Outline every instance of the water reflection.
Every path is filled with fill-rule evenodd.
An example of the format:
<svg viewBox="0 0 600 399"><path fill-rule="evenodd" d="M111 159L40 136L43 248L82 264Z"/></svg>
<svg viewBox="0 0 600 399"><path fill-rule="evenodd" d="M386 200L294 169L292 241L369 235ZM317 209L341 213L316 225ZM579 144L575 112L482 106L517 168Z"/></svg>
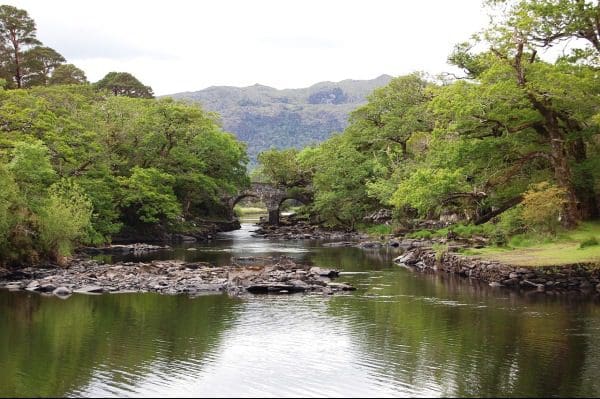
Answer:
<svg viewBox="0 0 600 399"><path fill-rule="evenodd" d="M285 254L318 265L365 273L342 276L360 289L352 294L330 297L305 295L283 296L255 296L241 300L219 295L191 299L184 296L132 295L75 296L65 301L33 294L0 292L0 396L437 396L598 396L600 392L600 313L597 301L570 296L553 297L537 293L527 294L497 289L447 276L414 274L391 264L392 251L365 251L354 248L323 248L312 242L267 241L251 237L249 225L244 230L224 235L214 244L197 247L198 251L176 250L164 256L228 262L232 256Z"/></svg>

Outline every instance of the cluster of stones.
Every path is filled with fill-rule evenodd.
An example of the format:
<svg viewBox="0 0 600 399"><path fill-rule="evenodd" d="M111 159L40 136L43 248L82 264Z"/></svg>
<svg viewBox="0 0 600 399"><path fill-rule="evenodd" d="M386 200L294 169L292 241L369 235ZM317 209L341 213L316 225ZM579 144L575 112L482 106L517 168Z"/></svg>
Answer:
<svg viewBox="0 0 600 399"><path fill-rule="evenodd" d="M241 266L237 265L221 267L214 267L206 263L187 263L179 261L155 261L148 263L136 263L128 262L110 265L102 264L89 260L76 260L66 269L26 269L19 272L19 279L9 275L7 281L0 282L0 287L12 290L26 290L65 297L75 293L95 294L106 293L152 292L172 295L179 294L197 295L208 292L226 292L236 295L247 293L280 293L313 292L332 294L336 292L354 290L351 285L331 281L340 274L337 270L322 269L305 265L299 265L289 259L262 259L257 263Z"/></svg>
<svg viewBox="0 0 600 399"><path fill-rule="evenodd" d="M275 226L262 223L260 228L253 232L258 236L270 239L293 240L356 240L365 238L365 235L353 232L348 233L344 232L324 230L318 226L311 225L304 221L298 221L291 224L286 224L283 220L281 225Z"/></svg>
<svg viewBox="0 0 600 399"><path fill-rule="evenodd" d="M412 249L397 257L394 262L420 272L442 272L454 274L483 281L494 287L509 287L558 292L563 291L578 291L590 293L596 291L600 291L600 270L597 265L587 264L545 267L523 267L507 265L502 263L463 256L459 254L448 252L444 253L439 256L430 248L421 247Z"/></svg>
<svg viewBox="0 0 600 399"><path fill-rule="evenodd" d="M81 248L81 251L86 253L93 254L103 253L110 254L127 254L140 255L152 252L171 249L171 247L167 245L162 246L143 243L134 243L136 244L118 245L111 245L104 247L87 247Z"/></svg>

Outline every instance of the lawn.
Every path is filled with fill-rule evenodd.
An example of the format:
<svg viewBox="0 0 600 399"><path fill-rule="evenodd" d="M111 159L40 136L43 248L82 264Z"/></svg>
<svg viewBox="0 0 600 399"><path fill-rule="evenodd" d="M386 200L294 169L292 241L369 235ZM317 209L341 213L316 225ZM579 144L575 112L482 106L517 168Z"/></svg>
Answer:
<svg viewBox="0 0 600 399"><path fill-rule="evenodd" d="M468 254L477 256L484 259L495 260L507 264L519 266L545 266L564 265L582 263L600 263L600 245L596 245L580 248L581 243L593 237L600 240L600 222L589 222L581 224L577 229L559 234L557 238L551 242L547 239L530 236L520 241L522 246L496 247L469 250Z"/></svg>

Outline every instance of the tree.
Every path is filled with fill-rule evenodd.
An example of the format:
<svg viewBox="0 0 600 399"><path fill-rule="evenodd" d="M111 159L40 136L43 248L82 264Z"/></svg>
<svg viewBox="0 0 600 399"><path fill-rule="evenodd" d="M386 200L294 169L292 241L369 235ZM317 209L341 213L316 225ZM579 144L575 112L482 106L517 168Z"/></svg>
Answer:
<svg viewBox="0 0 600 399"><path fill-rule="evenodd" d="M111 72L95 84L97 88L103 90L103 89L111 91L116 96L123 96L141 98L153 98L153 92L151 87L143 85L139 80L129 73L125 72Z"/></svg>
<svg viewBox="0 0 600 399"><path fill-rule="evenodd" d="M272 149L262 152L258 155L258 160L260 164L260 173L268 179L270 183L290 188L295 187L305 186L309 184L310 178L307 171L302 168L297 158L299 151L293 147L289 149L281 150Z"/></svg>
<svg viewBox="0 0 600 399"><path fill-rule="evenodd" d="M580 39L586 44L573 47L574 59L583 59L599 61L600 49L600 31L599 27L600 15L600 3L584 0L520 0L516 1L500 0L487 0L490 5L499 4L508 5L508 12L504 13L505 17L501 24L511 29L526 33L528 42L537 47L544 48L551 47L563 41L571 39Z"/></svg>
<svg viewBox="0 0 600 399"><path fill-rule="evenodd" d="M24 74L23 67L23 52L28 46L39 45L42 43L36 38L36 29L35 22L28 15L27 11L8 5L2 5L0 8L0 43L3 47L2 56L3 68L14 85L18 88L22 88Z"/></svg>
<svg viewBox="0 0 600 399"><path fill-rule="evenodd" d="M48 47L36 46L23 53L23 73L22 82L23 86L28 87L39 85L44 85L48 84L50 76L56 68L66 61L64 57L53 49Z"/></svg>
<svg viewBox="0 0 600 399"><path fill-rule="evenodd" d="M587 162L586 138L598 133L593 118L600 109L595 99L600 90L593 68L571 63L567 60L560 60L554 64L541 61L538 56L539 45L550 45L550 41L539 42L539 26L531 23L530 13L517 12L502 20L483 35L478 44L487 44L489 50L475 55L470 50L471 46L463 46L450 58L467 71L469 77L478 81L477 85L456 85L448 91L459 89L454 97L438 109L444 114L443 107L456 110L455 118L464 129L483 138L490 138L510 135L524 139L522 147L531 149L514 160L514 164L507 172L509 176L531 161L541 159L546 161L559 188L565 191L568 199L564 205L563 222L565 226L572 226L585 217L593 216L597 211L592 177L578 172ZM546 1L546 5L558 4L565 5L584 2L564 1L560 2ZM524 0L520 6L536 6ZM465 109L465 102L468 98L471 103ZM578 16L571 16L574 21Z"/></svg>
<svg viewBox="0 0 600 399"><path fill-rule="evenodd" d="M72 64L62 64L55 67L48 81L50 85L77 84L83 84L88 82L85 73L74 65Z"/></svg>
<svg viewBox="0 0 600 399"><path fill-rule="evenodd" d="M431 96L427 89L430 85L421 74L415 73L410 75L395 78L386 86L375 90L369 98L369 102L364 106L354 111L351 115L351 130L358 130L359 140L362 136L363 146L367 145L373 149L385 149L399 145L403 159L407 157L407 142L414 133L432 130L433 121L429 113L427 106Z"/></svg>

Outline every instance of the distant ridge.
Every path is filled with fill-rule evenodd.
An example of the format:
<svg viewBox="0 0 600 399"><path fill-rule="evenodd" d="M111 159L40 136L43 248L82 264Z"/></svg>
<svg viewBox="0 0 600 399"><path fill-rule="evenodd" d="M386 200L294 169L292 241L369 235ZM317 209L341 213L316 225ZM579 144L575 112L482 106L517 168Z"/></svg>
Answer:
<svg viewBox="0 0 600 399"><path fill-rule="evenodd" d="M168 96L178 99L182 99L201 103L206 110L217 112L221 115L224 129L233 133L242 141L247 143L252 166L256 161L256 157L260 152L270 148L285 148L294 147L299 148L326 140L332 133L341 131L346 127L349 113L366 102L366 97L375 89L389 83L393 76L382 75L372 80L356 80L348 79L337 82L326 81L317 83L307 88L278 90L258 83L248 87L212 86L199 91L177 93Z"/></svg>

